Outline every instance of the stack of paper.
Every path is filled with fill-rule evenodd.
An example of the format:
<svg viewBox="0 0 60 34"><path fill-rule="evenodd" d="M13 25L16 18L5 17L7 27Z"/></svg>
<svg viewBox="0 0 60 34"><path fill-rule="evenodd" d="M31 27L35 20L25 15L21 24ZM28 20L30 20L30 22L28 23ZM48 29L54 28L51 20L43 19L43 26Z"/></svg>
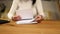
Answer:
<svg viewBox="0 0 60 34"><path fill-rule="evenodd" d="M33 19L29 19L31 20L25 20L17 21L16 24L29 24L38 23L33 21L35 20Z"/></svg>

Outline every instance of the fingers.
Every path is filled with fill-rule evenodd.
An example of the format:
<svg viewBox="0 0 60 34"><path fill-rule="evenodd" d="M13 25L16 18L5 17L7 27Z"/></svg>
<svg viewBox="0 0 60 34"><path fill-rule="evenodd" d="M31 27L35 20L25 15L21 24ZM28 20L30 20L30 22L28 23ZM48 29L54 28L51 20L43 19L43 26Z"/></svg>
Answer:
<svg viewBox="0 0 60 34"><path fill-rule="evenodd" d="M37 20L41 20L42 18L43 17L39 15L34 18Z"/></svg>
<svg viewBox="0 0 60 34"><path fill-rule="evenodd" d="M11 18L13 19L11 20L17 21L21 20L21 17L19 16L15 16Z"/></svg>
<svg viewBox="0 0 60 34"><path fill-rule="evenodd" d="M35 18L35 21L39 22L44 18L40 15L37 15Z"/></svg>

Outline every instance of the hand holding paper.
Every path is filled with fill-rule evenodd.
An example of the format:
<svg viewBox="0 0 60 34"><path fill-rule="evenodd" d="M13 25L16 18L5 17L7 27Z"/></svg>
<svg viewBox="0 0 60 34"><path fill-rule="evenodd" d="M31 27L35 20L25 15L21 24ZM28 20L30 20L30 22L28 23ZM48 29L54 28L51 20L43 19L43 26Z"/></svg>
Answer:
<svg viewBox="0 0 60 34"><path fill-rule="evenodd" d="M16 21L17 24L27 24L36 23L38 22L32 22L36 19L32 18L34 17L33 12L32 10L28 9L26 10L18 10L16 11L16 15L17 15L21 16L21 20L20 21Z"/></svg>

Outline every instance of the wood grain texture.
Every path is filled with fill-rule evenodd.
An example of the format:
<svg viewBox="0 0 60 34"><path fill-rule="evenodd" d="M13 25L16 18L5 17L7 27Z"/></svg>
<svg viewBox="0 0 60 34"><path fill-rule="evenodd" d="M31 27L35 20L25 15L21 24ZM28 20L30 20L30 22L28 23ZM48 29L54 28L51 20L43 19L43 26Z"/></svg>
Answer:
<svg viewBox="0 0 60 34"><path fill-rule="evenodd" d="M4 24L0 25L0 34L60 34L60 21L42 21L41 23L35 24L31 24L19 25L15 24L15 22L11 21L10 23L6 24Z"/></svg>

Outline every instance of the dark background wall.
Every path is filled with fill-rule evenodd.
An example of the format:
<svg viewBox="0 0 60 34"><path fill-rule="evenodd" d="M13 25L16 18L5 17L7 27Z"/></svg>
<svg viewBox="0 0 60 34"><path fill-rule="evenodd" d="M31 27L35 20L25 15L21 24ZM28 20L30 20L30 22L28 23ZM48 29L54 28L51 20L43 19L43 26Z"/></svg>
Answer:
<svg viewBox="0 0 60 34"><path fill-rule="evenodd" d="M12 4L12 0L0 0L0 3L4 3L5 7L6 5L5 11L2 15L2 18L6 18L7 17L7 13L8 13Z"/></svg>

